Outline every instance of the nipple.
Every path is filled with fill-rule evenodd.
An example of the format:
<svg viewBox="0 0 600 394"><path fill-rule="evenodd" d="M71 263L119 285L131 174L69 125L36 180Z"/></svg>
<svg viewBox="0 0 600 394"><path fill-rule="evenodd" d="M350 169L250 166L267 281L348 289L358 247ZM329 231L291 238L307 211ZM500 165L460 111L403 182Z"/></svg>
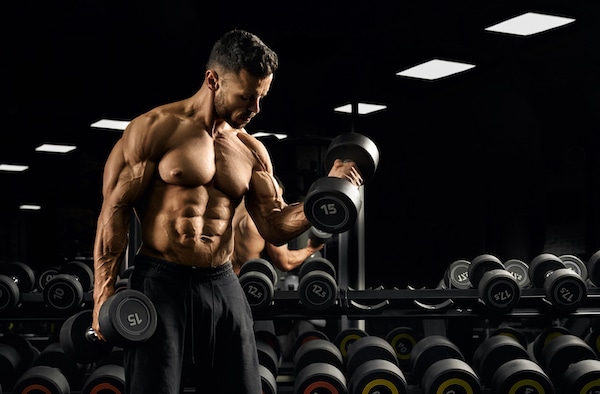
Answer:
<svg viewBox="0 0 600 394"><path fill-rule="evenodd" d="M170 171L170 175L174 177L180 177L182 174L182 170L180 169L174 169Z"/></svg>

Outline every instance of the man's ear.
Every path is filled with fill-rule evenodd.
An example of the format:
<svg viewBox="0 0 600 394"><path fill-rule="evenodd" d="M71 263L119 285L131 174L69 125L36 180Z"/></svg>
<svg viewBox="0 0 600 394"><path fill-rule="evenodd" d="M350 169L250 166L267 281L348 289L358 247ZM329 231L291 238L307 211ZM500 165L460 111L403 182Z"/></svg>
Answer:
<svg viewBox="0 0 600 394"><path fill-rule="evenodd" d="M211 91L215 91L218 89L219 85L219 80L218 75L216 71L212 69L210 69L205 72L205 80L208 87Z"/></svg>

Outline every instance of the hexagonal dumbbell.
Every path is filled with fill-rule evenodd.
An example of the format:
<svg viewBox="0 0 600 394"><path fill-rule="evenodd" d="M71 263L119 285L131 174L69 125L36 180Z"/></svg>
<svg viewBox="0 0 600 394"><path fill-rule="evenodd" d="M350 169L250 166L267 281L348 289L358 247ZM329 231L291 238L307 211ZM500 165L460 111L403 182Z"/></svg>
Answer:
<svg viewBox="0 0 600 394"><path fill-rule="evenodd" d="M334 177L324 177L316 180L310 187L304 202L304 210L307 217L313 226L322 231L335 234L344 232L353 227L362 205L362 199L359 189L346 179ZM325 168L328 172L336 159L351 160L355 162L365 182L373 176L379 163L379 151L375 143L366 136L356 133L346 133L340 135L333 140L327 150L325 162Z"/></svg>
<svg viewBox="0 0 600 394"><path fill-rule="evenodd" d="M62 266L59 270L46 284L43 291L44 299L47 305L56 311L67 312L71 312L81 307L84 299L84 293L91 291L93 287L94 274L92 269L85 262L77 261L73 261Z"/></svg>
<svg viewBox="0 0 600 394"><path fill-rule="evenodd" d="M328 260L322 257L313 257L304 261L299 270L299 278L298 293L301 304L311 310L324 310L334 305L337 299L338 289L336 281L336 271L332 263Z"/></svg>
<svg viewBox="0 0 600 394"><path fill-rule="evenodd" d="M472 368L466 361L460 349L447 337L440 335L432 335L422 338L415 346L411 354L411 369L415 379L420 382L423 394L431 394L456 392L467 393L481 393L482 389L480 379Z"/></svg>
<svg viewBox="0 0 600 394"><path fill-rule="evenodd" d="M258 311L262 310L272 303L276 282L277 284L277 274L271 263L264 259L260 258L247 260L242 266L239 273L239 280L250 306L253 311Z"/></svg>
<svg viewBox="0 0 600 394"><path fill-rule="evenodd" d="M365 336L355 341L348 350L346 361L346 374L349 378L349 393L408 393L408 386L406 378L399 365L394 348L383 338L376 336Z"/></svg>
<svg viewBox="0 0 600 394"><path fill-rule="evenodd" d="M148 340L154 333L157 323L157 312L152 302L142 293L136 290L128 289L119 292L110 297L101 307L99 315L99 321L103 336L108 340L106 342L99 339L91 328L92 318L91 310L81 311L65 320L60 330L60 341L66 353L75 360L81 363L89 363L106 357L111 351L114 346L125 347Z"/></svg>
<svg viewBox="0 0 600 394"><path fill-rule="evenodd" d="M21 294L29 292L34 289L35 281L35 275L32 269L26 264L19 262L13 262L0 264L0 311L12 310L21 304Z"/></svg>
<svg viewBox="0 0 600 394"><path fill-rule="evenodd" d="M507 271L501 261L495 256L488 254L483 254L474 258L469 266L469 279L472 285L479 290L479 295L485 306L496 311L503 312L512 310L519 302L521 293L521 289L517 281L511 273Z"/></svg>
<svg viewBox="0 0 600 394"><path fill-rule="evenodd" d="M546 300L550 303L553 308L559 311L568 312L576 310L587 296L587 286L585 281L573 270L567 267L560 258L553 254L548 253L544 253L537 256L530 262L528 273L533 285L537 288L543 288L546 296Z"/></svg>

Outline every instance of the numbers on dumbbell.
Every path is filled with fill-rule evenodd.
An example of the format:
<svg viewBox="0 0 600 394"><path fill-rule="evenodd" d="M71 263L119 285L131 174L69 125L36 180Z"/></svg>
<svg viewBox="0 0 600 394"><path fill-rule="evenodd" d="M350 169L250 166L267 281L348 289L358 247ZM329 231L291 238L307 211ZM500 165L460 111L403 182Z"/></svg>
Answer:
<svg viewBox="0 0 600 394"><path fill-rule="evenodd" d="M312 293L314 293L317 297L324 298L328 297L328 293L329 294L326 289L325 289L320 285L318 283L314 283L312 286Z"/></svg>
<svg viewBox="0 0 600 394"><path fill-rule="evenodd" d="M319 207L327 217L329 215L333 215L337 214L338 211L335 203L327 203L329 204L324 204Z"/></svg>
<svg viewBox="0 0 600 394"><path fill-rule="evenodd" d="M139 325L145 322L144 321L144 320L140 318L138 313L136 312L132 314L130 314L127 318L127 319L129 322L129 326L131 327Z"/></svg>

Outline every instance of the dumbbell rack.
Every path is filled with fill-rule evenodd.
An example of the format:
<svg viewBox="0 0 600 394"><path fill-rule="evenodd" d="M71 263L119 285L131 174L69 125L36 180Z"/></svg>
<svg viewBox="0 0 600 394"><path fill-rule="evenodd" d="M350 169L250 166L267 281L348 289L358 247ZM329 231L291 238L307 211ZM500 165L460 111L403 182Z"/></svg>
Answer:
<svg viewBox="0 0 600 394"><path fill-rule="evenodd" d="M566 312L553 309L551 304L545 300L545 293L543 289L533 288L522 288L518 305L511 310L500 314L488 308L480 299L478 289L415 289L381 288L362 290L339 288L335 305L325 310L311 310L303 305L296 291L276 290L270 306L260 311L254 313L256 320L297 319L331 319L337 317L345 317L351 321L365 320L372 321L379 319L400 319L404 321L418 321L423 324L425 333L446 335L452 323L459 325L458 331L465 328L472 330L478 326L478 321L485 321L479 326L483 328L487 325L505 322L530 320L536 322L532 327L544 322L548 323L560 319L583 319L600 318L600 287L590 287L587 291L587 295L580 306L574 311ZM278 376L278 394L293 393L294 378L293 367L283 365ZM409 386L410 394L421 394L422 390L418 387ZM484 393L489 393L490 389L484 389Z"/></svg>

